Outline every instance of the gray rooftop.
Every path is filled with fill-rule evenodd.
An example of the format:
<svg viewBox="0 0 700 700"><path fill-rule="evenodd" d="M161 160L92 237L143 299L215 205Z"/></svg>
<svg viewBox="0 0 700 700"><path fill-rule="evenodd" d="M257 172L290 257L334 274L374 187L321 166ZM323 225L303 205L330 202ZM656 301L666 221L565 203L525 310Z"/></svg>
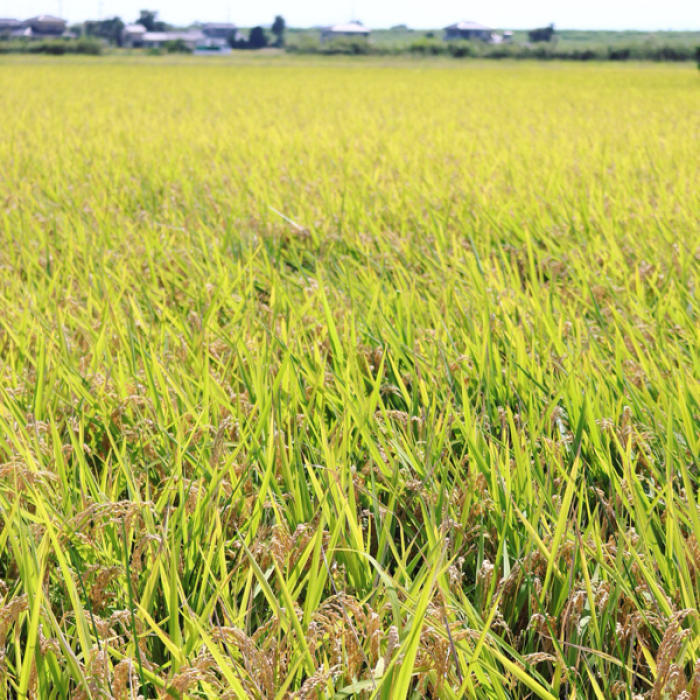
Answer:
<svg viewBox="0 0 700 700"><path fill-rule="evenodd" d="M448 26L447 29L453 29L463 31L471 30L476 31L491 31L491 28L482 24L476 22L470 21L461 21Z"/></svg>
<svg viewBox="0 0 700 700"><path fill-rule="evenodd" d="M369 34L371 30L360 23L355 21L343 24L338 24L323 28L323 32L345 34Z"/></svg>
<svg viewBox="0 0 700 700"><path fill-rule="evenodd" d="M200 25L201 29L212 29L229 30L233 30L238 29L236 25L231 23L227 23L207 22Z"/></svg>
<svg viewBox="0 0 700 700"><path fill-rule="evenodd" d="M26 22L28 23L32 22L51 23L58 23L65 24L67 20L54 16L44 14L29 18Z"/></svg>

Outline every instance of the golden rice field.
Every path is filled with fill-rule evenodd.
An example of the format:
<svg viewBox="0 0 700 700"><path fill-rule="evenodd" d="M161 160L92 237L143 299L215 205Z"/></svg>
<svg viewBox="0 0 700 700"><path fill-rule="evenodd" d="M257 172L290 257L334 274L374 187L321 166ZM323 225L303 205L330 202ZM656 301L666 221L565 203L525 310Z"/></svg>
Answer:
<svg viewBox="0 0 700 700"><path fill-rule="evenodd" d="M700 330L697 299L700 262L700 79L694 66L583 65L342 59L107 59L2 59L0 76L0 698L597 698L694 700L700 693Z"/></svg>

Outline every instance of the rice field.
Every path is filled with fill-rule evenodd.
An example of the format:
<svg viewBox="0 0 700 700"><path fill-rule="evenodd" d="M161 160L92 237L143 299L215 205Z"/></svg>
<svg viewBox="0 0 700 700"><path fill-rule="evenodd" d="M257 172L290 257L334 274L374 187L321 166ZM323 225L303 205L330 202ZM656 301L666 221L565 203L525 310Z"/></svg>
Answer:
<svg viewBox="0 0 700 700"><path fill-rule="evenodd" d="M0 79L0 698L555 698L696 699L700 694L700 383L700 333L697 292L700 252L700 78L691 66L272 59L1 59Z"/></svg>

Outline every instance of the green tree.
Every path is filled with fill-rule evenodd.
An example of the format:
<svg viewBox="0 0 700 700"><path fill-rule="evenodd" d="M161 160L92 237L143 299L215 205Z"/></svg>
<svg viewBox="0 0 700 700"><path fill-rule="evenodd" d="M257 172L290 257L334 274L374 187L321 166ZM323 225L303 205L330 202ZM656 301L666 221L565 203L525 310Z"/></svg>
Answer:
<svg viewBox="0 0 700 700"><path fill-rule="evenodd" d="M272 25L271 30L272 34L274 34L276 38L275 43L276 46L281 47L284 45L284 33L286 28L286 24L284 19L281 15L277 15Z"/></svg>
<svg viewBox="0 0 700 700"><path fill-rule="evenodd" d="M258 49L266 47L268 43L268 38L264 30L261 26L251 28L248 41L249 48L254 49Z"/></svg>
<svg viewBox="0 0 700 700"><path fill-rule="evenodd" d="M555 33L554 25L551 24L546 27L537 28L529 31L528 35L530 42L547 42L551 41Z"/></svg>
<svg viewBox="0 0 700 700"><path fill-rule="evenodd" d="M164 47L167 53L192 53L192 50L186 43L183 39L180 38L164 42Z"/></svg>
<svg viewBox="0 0 700 700"><path fill-rule="evenodd" d="M84 25L85 33L88 36L99 37L117 45L121 45L122 32L125 26L123 21L118 16L113 18L99 21L86 21Z"/></svg>
<svg viewBox="0 0 700 700"><path fill-rule="evenodd" d="M167 25L165 22L157 20L158 11L145 10L141 10L137 23L141 24L148 31L167 31Z"/></svg>

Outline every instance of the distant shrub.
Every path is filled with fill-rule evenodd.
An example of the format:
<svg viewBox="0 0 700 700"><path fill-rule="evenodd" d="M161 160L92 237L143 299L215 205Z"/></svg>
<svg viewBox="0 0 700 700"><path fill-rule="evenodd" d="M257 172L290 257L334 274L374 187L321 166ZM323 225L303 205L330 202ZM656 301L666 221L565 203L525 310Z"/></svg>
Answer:
<svg viewBox="0 0 700 700"><path fill-rule="evenodd" d="M80 54L93 55L101 55L103 48L103 46L101 41L97 39L85 38L79 38L75 44L75 52Z"/></svg>
<svg viewBox="0 0 700 700"><path fill-rule="evenodd" d="M10 41L3 39L0 43L0 54L7 53L27 53L27 44L30 42L24 41Z"/></svg>
<svg viewBox="0 0 700 700"><path fill-rule="evenodd" d="M410 44L408 50L410 53L418 55L442 55L447 53L447 45L443 41L430 38L422 38Z"/></svg>
<svg viewBox="0 0 700 700"><path fill-rule="evenodd" d="M478 55L479 51L472 41L456 41L447 43L447 50L450 55L456 58L473 57Z"/></svg>
<svg viewBox="0 0 700 700"><path fill-rule="evenodd" d="M610 60L617 61L629 60L632 54L631 48L627 47L608 47L608 57Z"/></svg>
<svg viewBox="0 0 700 700"><path fill-rule="evenodd" d="M26 53L56 55L73 54L98 55L102 53L103 45L101 41L97 39L87 37L78 39L58 39L42 41L27 41L27 40L0 42L0 53Z"/></svg>
<svg viewBox="0 0 700 700"><path fill-rule="evenodd" d="M499 44L495 45L487 45L482 51L480 55L485 58L495 59L518 58L522 48L516 45L510 44Z"/></svg>
<svg viewBox="0 0 700 700"><path fill-rule="evenodd" d="M373 52L372 48L367 40L361 39L343 38L339 37L320 44L320 53L330 55L338 54L353 55L366 55Z"/></svg>
<svg viewBox="0 0 700 700"><path fill-rule="evenodd" d="M653 46L650 51L652 60L661 61L681 61L692 60L694 57L694 52L692 46L674 45Z"/></svg>
<svg viewBox="0 0 700 700"><path fill-rule="evenodd" d="M387 55L411 54L417 56L450 56L456 58L482 58L489 59L591 61L620 61L635 60L658 61L697 61L700 68L700 48L689 44L672 44L636 43L609 45L602 42L587 44L544 42L529 44L508 43L494 44L472 41L445 41L439 38L422 36L407 44L376 44L362 40L340 38L327 42L321 42L317 36L303 35L289 41L286 49L291 52L311 54L339 54L356 55L360 54Z"/></svg>
<svg viewBox="0 0 700 700"><path fill-rule="evenodd" d="M167 53L192 53L192 50L186 43L183 39L175 39L164 42L164 48Z"/></svg>
<svg viewBox="0 0 700 700"><path fill-rule="evenodd" d="M309 33L288 36L285 46L286 51L292 53L330 55L370 55L379 56L402 55L412 52L410 46L402 42L389 42L375 43L364 38L340 37L329 40L321 41L319 35ZM436 51L424 50L420 46L414 53L429 55L446 51L443 42L436 41ZM417 44L422 44L422 40L418 40Z"/></svg>
<svg viewBox="0 0 700 700"><path fill-rule="evenodd" d="M288 39L285 47L287 52L296 53L315 54L320 52L321 46L317 36L303 35L292 39Z"/></svg>
<svg viewBox="0 0 700 700"><path fill-rule="evenodd" d="M528 34L529 40L534 43L539 42L550 42L554 36L555 32L553 23L545 27L537 28L529 31Z"/></svg>
<svg viewBox="0 0 700 700"><path fill-rule="evenodd" d="M29 43L29 53L44 53L52 55L61 55L67 53L68 48L67 44L68 42L58 39L58 40L35 42Z"/></svg>
<svg viewBox="0 0 700 700"><path fill-rule="evenodd" d="M586 49L577 49L562 57L569 60L588 61L604 58L602 54L591 48ZM554 56L558 57L559 52L554 52Z"/></svg>

